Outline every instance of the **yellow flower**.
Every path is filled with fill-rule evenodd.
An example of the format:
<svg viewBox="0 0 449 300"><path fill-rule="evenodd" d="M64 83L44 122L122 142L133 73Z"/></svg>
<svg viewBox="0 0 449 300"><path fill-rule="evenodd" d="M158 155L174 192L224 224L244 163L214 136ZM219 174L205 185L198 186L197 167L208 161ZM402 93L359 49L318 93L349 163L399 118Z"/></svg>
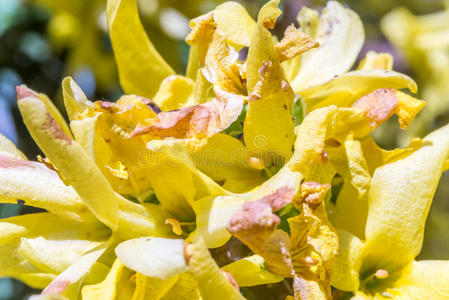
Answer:
<svg viewBox="0 0 449 300"><path fill-rule="evenodd" d="M376 147L371 143L366 145L366 156L372 175L367 204L346 210L347 226L339 232L340 242L340 253L337 258L335 274L332 280L333 286L345 291L355 292L355 299L446 299L449 295L448 261L413 261L421 249L423 239L425 222L433 196L449 152L449 127L445 126L427 136L419 143L415 143L408 149L389 153ZM349 218L356 213L365 215L366 219L362 222ZM339 200L355 203L354 199L345 198ZM357 230L350 230L351 226L357 226Z"/></svg>
<svg viewBox="0 0 449 300"><path fill-rule="evenodd" d="M6 139L0 137L0 201L9 203L21 200L48 212L5 219L0 222L0 275L16 277L38 288L45 288L42 296L57 294L62 297L94 299L245 299L239 288L292 280L295 299L327 299L331 297L331 281L338 289L368 293L377 289L377 281L400 274L405 286L418 276L410 264L419 249L415 238L422 239L422 228L430 197L449 150L445 142L447 129L443 129L403 150L386 152L376 147L369 134L396 113L402 128L407 128L424 103L397 90L406 87L416 91L416 84L407 76L391 71L391 56L370 52L356 71L349 72L363 41L363 30L356 14L336 2L330 2L321 15L306 8L299 15L302 30L290 25L279 43L269 32L281 13L278 0L269 1L260 11L255 22L242 6L234 2L226 2L211 12L191 21L191 32L185 40L192 46L186 76L176 74L157 51L142 29L135 0L109 0L107 4L108 25L122 86L126 93L116 103L104 101L91 102L71 78L64 79L62 89L70 125L66 122L47 97L23 86L17 87L18 105L26 126L46 158L31 163ZM254 253L219 268L208 249L224 246L234 236ZM304 121L296 126L292 116L297 93L305 107ZM335 204L329 201L329 190L338 176L342 178L344 186ZM225 133L235 123L243 122L242 140ZM237 52L249 46L247 59L241 59ZM340 249L337 233L327 216L328 210L333 223L340 231ZM362 243L356 236L366 229L366 242ZM405 252L388 259L387 255L395 250ZM380 244L389 246L379 250L375 246Z"/></svg>

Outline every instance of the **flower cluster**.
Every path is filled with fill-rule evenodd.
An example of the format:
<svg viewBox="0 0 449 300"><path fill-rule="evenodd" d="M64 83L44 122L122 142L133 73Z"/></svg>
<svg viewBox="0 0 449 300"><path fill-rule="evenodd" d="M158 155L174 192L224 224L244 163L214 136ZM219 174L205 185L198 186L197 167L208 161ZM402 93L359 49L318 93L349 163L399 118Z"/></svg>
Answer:
<svg viewBox="0 0 449 300"><path fill-rule="evenodd" d="M334 298L375 299L446 299L449 295L449 261L414 261L421 248L425 220L439 179L449 155L449 125L421 139L414 139L407 148L387 151L380 148L370 136L371 132L396 113L401 128L406 129L426 103L399 90L407 88L414 93L417 89L415 82L408 76L392 71L392 56L370 51L355 69L351 70L364 42L363 25L355 12L331 0L321 13L304 7L298 15L299 29L290 25L279 42L270 32L281 12L278 8L279 0L270 1L262 7L255 22L237 2L226 2L211 12L192 20L186 41L191 47L186 75L176 75L148 39L140 22L135 0L107 0L108 27L122 86L126 94L116 102L89 101L73 79L67 78L61 83L69 125L47 97L22 86L17 87L18 105L26 126L45 156L37 162L30 161L5 138L0 137L0 201L8 203L20 202L46 211L0 220L0 276L12 276L43 290L42 297L97 299L244 299L253 286L285 282L293 291L286 299L328 299ZM231 247L232 242L248 249L243 256L231 255L220 265L210 249Z"/></svg>

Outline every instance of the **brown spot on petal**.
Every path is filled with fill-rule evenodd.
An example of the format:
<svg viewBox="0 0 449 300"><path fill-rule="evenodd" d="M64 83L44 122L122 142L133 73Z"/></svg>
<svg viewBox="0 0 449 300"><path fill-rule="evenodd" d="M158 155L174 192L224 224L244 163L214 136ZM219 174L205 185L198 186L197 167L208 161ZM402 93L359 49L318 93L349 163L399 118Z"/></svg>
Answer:
<svg viewBox="0 0 449 300"><path fill-rule="evenodd" d="M311 49L319 46L319 43L314 41L314 40L302 32L297 30L293 24L286 28L283 39L275 46L275 49L279 58L281 62L288 60Z"/></svg>
<svg viewBox="0 0 449 300"><path fill-rule="evenodd" d="M115 105L115 103L106 101L99 101L101 108L107 110L112 110L112 109Z"/></svg>
<svg viewBox="0 0 449 300"><path fill-rule="evenodd" d="M368 123L372 129L376 128L391 117L396 111L398 107L398 98L394 89L379 89L361 98L355 102L352 106L364 111L368 119Z"/></svg>
<svg viewBox="0 0 449 300"><path fill-rule="evenodd" d="M263 63L261 67L260 67L258 71L258 76L259 74L260 79L264 79L272 66L272 62L270 61L263 61Z"/></svg>
<svg viewBox="0 0 449 300"><path fill-rule="evenodd" d="M380 269L375 272L375 277L379 279L384 279L388 277L389 275L389 274L387 270Z"/></svg>
<svg viewBox="0 0 449 300"><path fill-rule="evenodd" d="M38 96L35 92L23 85L19 86L16 86L16 90L17 98L19 101L24 98L29 97L38 97Z"/></svg>
<svg viewBox="0 0 449 300"><path fill-rule="evenodd" d="M189 250L190 244L185 242L183 244L183 250L184 258L186 262L187 265L189 265L190 260L192 256L191 252Z"/></svg>
<svg viewBox="0 0 449 300"><path fill-rule="evenodd" d="M240 291L240 289L237 282L235 280L231 274L232 273L226 272L228 271L221 270L227 278L229 281L234 287L235 288L239 291Z"/></svg>
<svg viewBox="0 0 449 300"><path fill-rule="evenodd" d="M327 192L330 188L331 186L328 184L322 184L315 182L304 182L301 186L301 200L308 204L311 209L314 209L318 207L324 199L325 196Z"/></svg>
<svg viewBox="0 0 449 300"><path fill-rule="evenodd" d="M261 95L260 95L256 93L252 93L247 97L247 101L249 102L254 101L261 99Z"/></svg>
<svg viewBox="0 0 449 300"><path fill-rule="evenodd" d="M321 160L323 163L327 163L328 161L328 155L326 151L324 150L322 150L321 155Z"/></svg>
<svg viewBox="0 0 449 300"><path fill-rule="evenodd" d="M283 81L282 79L281 88L283 91L288 91L290 87L289 83L284 79Z"/></svg>
<svg viewBox="0 0 449 300"><path fill-rule="evenodd" d="M277 16L273 16L268 18L267 18L263 20L263 26L268 29L273 29L275 26L277 18Z"/></svg>
<svg viewBox="0 0 449 300"><path fill-rule="evenodd" d="M53 282L43 290L42 295L51 294L58 294L66 290L66 288L72 283L68 280L58 280L60 281L55 281Z"/></svg>
<svg viewBox="0 0 449 300"><path fill-rule="evenodd" d="M53 138L65 141L66 143L70 144L72 143L72 139L65 133L57 122L48 111L47 113L46 120L47 121L42 124L42 129L48 131Z"/></svg>
<svg viewBox="0 0 449 300"><path fill-rule="evenodd" d="M335 148L340 146L342 144L339 141L333 138L332 138L325 140L325 144L332 147L336 147Z"/></svg>

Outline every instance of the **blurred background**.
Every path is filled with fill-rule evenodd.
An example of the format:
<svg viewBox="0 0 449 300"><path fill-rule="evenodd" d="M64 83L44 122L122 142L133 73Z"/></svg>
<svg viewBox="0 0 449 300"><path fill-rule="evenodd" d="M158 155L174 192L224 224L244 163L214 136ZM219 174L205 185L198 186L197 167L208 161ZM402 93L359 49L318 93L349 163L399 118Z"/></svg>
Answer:
<svg viewBox="0 0 449 300"><path fill-rule="evenodd" d="M12 140L31 160L41 153L30 137L21 120L16 104L15 86L24 83L31 88L49 95L58 107L62 108L60 82L66 74L72 76L91 100L105 99L111 101L118 98L121 93L111 47L106 30L105 0L74 0L70 1L52 0L0 0L0 132ZM361 57L369 50L392 53L395 59L394 69L410 76L416 80L420 88L419 97L429 102L408 133L401 132L393 119L380 127L375 136L379 144L388 149L406 145L411 136L422 136L449 121L449 1L437 0L348 0L343 2L359 14L365 26L366 42ZM185 71L188 49L184 39L189 31L188 20L211 10L222 0L138 0L141 17L147 32L155 46L179 74ZM427 224L423 250L418 259L449 259L449 174L444 174L438 188ZM296 22L296 16L303 5L318 9L325 5L325 0L281 0L283 13L274 32L281 35L286 26ZM13 279L3 278L0 282L0 300L23 299L36 291ZM0 219L31 211L25 206L0 203ZM265 0L240 0L254 18Z"/></svg>

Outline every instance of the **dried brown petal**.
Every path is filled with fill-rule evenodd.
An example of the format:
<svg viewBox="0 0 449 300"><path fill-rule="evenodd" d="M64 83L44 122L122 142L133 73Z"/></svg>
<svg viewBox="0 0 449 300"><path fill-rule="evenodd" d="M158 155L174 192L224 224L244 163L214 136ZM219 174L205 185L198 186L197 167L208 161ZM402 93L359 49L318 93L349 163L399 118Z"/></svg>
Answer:
<svg viewBox="0 0 449 300"><path fill-rule="evenodd" d="M293 268L290 256L290 239L287 233L276 228L280 221L279 217L273 213L292 201L293 195L291 188L287 187L283 187L273 193L255 201L245 203L240 210L234 214L228 226L228 231L239 239L244 243L255 253L259 254L266 260L267 268L274 273L284 276L289 277L293 276Z"/></svg>
<svg viewBox="0 0 449 300"><path fill-rule="evenodd" d="M209 137L225 129L233 123L239 116L243 107L244 97L225 92L215 87L215 92L216 96L213 100L203 104L189 107L174 111L163 112L158 114L152 125L141 128L136 128L131 136L137 136L145 134L151 136L161 138L171 137L174 138L190 138L194 137L199 138Z"/></svg>
<svg viewBox="0 0 449 300"><path fill-rule="evenodd" d="M281 62L288 60L311 49L319 46L319 43L315 41L304 33L300 31L298 31L294 25L289 25L285 31L283 39L275 46L276 51Z"/></svg>
<svg viewBox="0 0 449 300"><path fill-rule="evenodd" d="M391 117L396 111L398 107L398 98L394 89L379 89L361 98L355 102L352 106L360 109L365 112L368 119L368 123L372 129L376 128Z"/></svg>

